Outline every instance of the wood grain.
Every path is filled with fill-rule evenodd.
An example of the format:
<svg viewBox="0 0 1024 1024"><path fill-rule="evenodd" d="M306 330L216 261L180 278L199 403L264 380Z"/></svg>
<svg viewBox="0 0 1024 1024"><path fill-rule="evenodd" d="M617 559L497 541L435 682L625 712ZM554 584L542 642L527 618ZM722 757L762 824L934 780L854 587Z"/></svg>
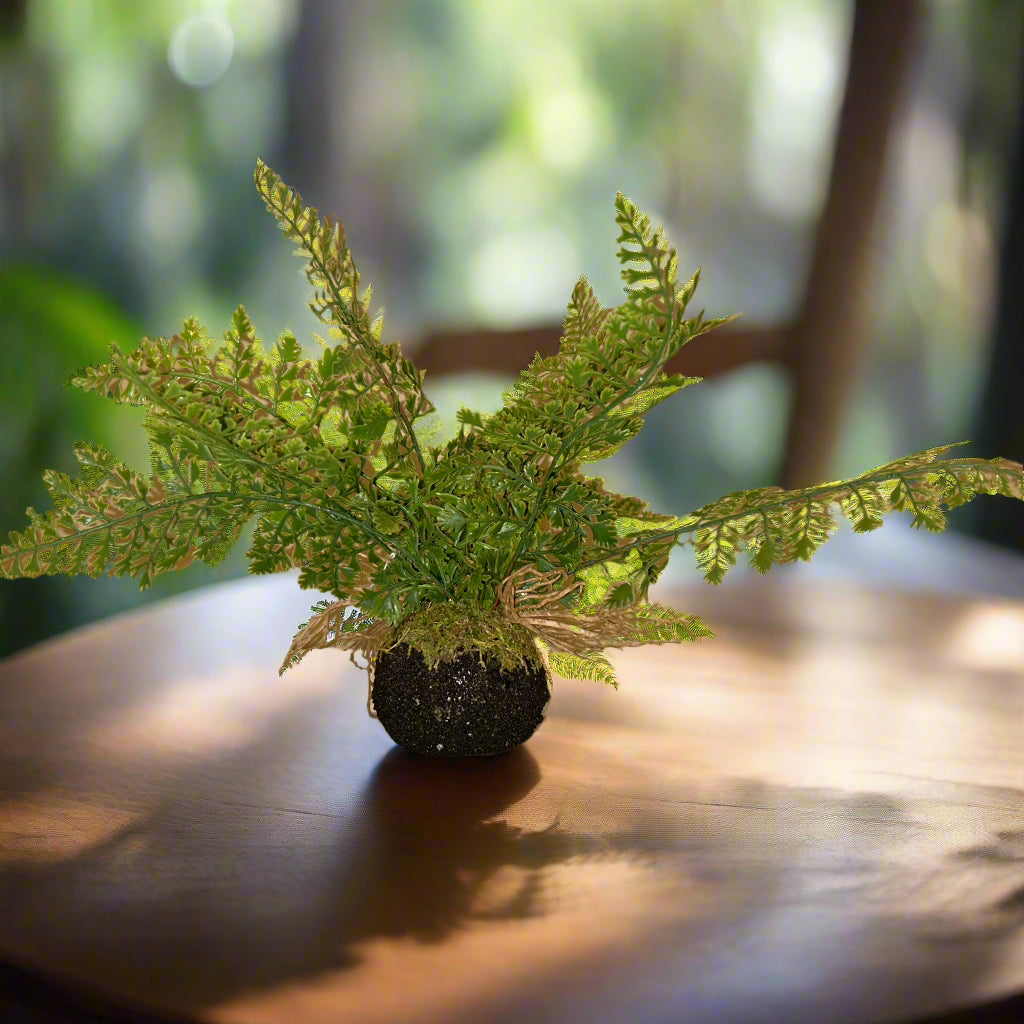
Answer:
<svg viewBox="0 0 1024 1024"><path fill-rule="evenodd" d="M776 580L651 592L654 598L704 615L720 635L709 642L611 652L621 689L557 680L549 716L529 744L499 758L433 763L401 753L366 713L366 677L341 654L318 652L279 680L275 666L311 602L288 575L222 585L81 630L0 663L0 955L150 1009L216 1023L557 1021L884 1022L947 1012L1024 989L1024 604Z"/></svg>

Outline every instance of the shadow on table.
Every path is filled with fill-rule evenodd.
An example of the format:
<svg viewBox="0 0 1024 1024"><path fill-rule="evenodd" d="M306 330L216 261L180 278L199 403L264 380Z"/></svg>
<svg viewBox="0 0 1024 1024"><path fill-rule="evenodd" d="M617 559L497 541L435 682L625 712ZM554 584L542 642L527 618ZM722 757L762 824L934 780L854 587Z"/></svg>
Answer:
<svg viewBox="0 0 1024 1024"><path fill-rule="evenodd" d="M955 969L905 971L897 956L881 973L884 985L957 992L984 976L1000 949L994 940L1024 925L1024 902L1013 887L974 921L899 911L901 896L923 880L918 865L893 858L892 851L921 828L907 802L882 793L834 791L723 777L712 793L682 792L670 802L569 787L559 817L535 830L509 824L509 811L541 783L541 767L527 746L490 759L425 760L391 747L362 785L323 811L283 806L276 784L291 770L327 793L359 773L327 752L345 743L332 699L316 699L291 707L245 747L190 766L168 782L166 802L103 841L57 862L11 861L0 874L1 933L14 937L24 957L147 1005L191 1012L364 963L364 944L383 938L438 944L486 921L519 921L560 913L563 893L549 891L547 871L568 865L581 874L599 861L631 865L638 898L663 905L647 932L626 949L616 942L614 914L603 917L610 954L607 975L597 976L593 962L554 964L567 990L600 1002L622 979L660 973L715 1008L710 969L737 971L736 957L751 958L737 976L749 977L753 1001L738 1018L751 1023L781 1019L767 989L796 958L785 947L790 928L833 926L844 914L818 912L830 900L856 911L863 901L891 895L893 903L862 915L856 942L896 950L924 942L963 944ZM995 835L934 869L939 887L947 870L954 883L1020 862L1013 836ZM804 984L822 984L816 1008L853 998L871 979L842 978L839 965L825 962L805 967ZM489 883L508 867L517 884L498 899L480 900ZM687 901L695 889L731 898L701 915ZM1024 794L1008 790L999 797L1024 810ZM833 952L844 945L825 930L820 944ZM521 1019L531 1019L527 992ZM734 1011L741 996L728 993Z"/></svg>
<svg viewBox="0 0 1024 1024"><path fill-rule="evenodd" d="M525 745L493 758L422 759L393 746L379 761L364 785L332 813L273 806L271 775L286 769L310 737L330 730L330 702L317 700L277 718L273 729L245 747L187 770L173 769L164 788L174 794L166 803L78 852L43 862L30 856L9 860L0 873L3 947L18 949L18 957L139 1000L140 1004L195 1010L301 979L354 967L365 960L360 944L384 937L439 944L475 922L525 919L546 914L542 870L577 858L619 856L628 858L652 852L650 840L630 828L577 833L563 828L557 818L534 832L509 824L502 816L541 781L540 765ZM514 868L521 882L501 899L479 901L481 890L504 868ZM665 835L658 846L668 849L673 841Z"/></svg>

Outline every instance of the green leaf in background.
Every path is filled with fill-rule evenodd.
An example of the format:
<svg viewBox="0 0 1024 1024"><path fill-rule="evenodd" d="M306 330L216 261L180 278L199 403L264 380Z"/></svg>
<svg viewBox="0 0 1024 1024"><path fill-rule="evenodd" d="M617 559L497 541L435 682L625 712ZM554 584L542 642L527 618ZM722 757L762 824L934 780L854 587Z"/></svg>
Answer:
<svg viewBox="0 0 1024 1024"><path fill-rule="evenodd" d="M62 390L61 383L78 367L105 357L112 339L132 344L139 334L138 326L105 297L45 269L24 265L0 266L0 335L6 370L0 377L0 519L19 518L27 506L45 502L46 491L40 479L43 469L52 466L70 472L76 465L71 442L85 436L125 452L133 465L146 462L145 440L139 429L144 411L97 402L86 395ZM0 595L0 656L68 627L76 620L70 589L46 578L4 588Z"/></svg>

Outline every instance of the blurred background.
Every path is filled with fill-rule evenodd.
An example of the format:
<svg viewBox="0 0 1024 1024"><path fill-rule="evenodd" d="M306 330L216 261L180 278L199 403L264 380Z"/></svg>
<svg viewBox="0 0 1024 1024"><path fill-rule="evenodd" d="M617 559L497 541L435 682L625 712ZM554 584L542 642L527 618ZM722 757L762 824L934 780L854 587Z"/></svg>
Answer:
<svg viewBox="0 0 1024 1024"><path fill-rule="evenodd" d="M5 0L0 6L0 532L23 527L25 506L50 507L39 474L47 466L73 472L72 439L97 439L141 469L147 459L138 413L60 387L75 368L104 359L110 340L129 348L143 335L171 335L193 313L217 336L241 301L266 340L290 327L315 350L302 270L251 186L255 158L263 157L313 204L343 220L363 277L386 308L385 338L402 340L406 352L481 351L522 330L526 355L507 371L458 364L428 375L425 389L452 426L457 405L496 409L513 373L556 335L575 278L585 273L606 305L621 301L612 200L620 189L665 228L680 254L680 275L704 267L696 304L714 315L743 311L733 339L746 355L720 367L714 354L730 351L726 330L707 337L708 380L650 413L645 431L613 458L587 468L615 489L642 496L659 512L683 513L734 489L844 477L924 447L970 438L975 443L952 454L1024 458L1020 154L1024 5L1017 0L647 0L624 7L615 0L146 0ZM952 513L947 534L919 536L898 513L881 531L853 539L847 527L807 565L774 570L843 574L914 587L970 588L1024 597L1024 521L1008 499L986 496ZM0 654L139 603L246 573L243 544L220 566L160 577L144 595L130 579L55 578L0 583ZM677 552L665 581L696 578L691 553Z"/></svg>

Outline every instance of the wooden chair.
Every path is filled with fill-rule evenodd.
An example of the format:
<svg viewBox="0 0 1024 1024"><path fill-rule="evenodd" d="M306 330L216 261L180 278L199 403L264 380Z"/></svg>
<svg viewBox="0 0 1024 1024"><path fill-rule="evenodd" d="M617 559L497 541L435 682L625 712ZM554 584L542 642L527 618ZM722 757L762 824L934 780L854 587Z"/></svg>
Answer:
<svg viewBox="0 0 1024 1024"><path fill-rule="evenodd" d="M920 0L856 0L844 96L839 117L827 195L816 232L813 254L800 308L790 322L776 325L725 328L695 340L666 364L666 371L710 378L748 363L767 361L781 365L792 382L792 399L784 455L775 479L783 488L805 486L824 478L855 376L864 352L868 322L866 295L870 280L873 228L880 197L889 139L921 16ZM557 352L561 324L506 330L434 330L409 351L417 366L433 376L470 371L488 371L515 376L538 352L545 356Z"/></svg>

